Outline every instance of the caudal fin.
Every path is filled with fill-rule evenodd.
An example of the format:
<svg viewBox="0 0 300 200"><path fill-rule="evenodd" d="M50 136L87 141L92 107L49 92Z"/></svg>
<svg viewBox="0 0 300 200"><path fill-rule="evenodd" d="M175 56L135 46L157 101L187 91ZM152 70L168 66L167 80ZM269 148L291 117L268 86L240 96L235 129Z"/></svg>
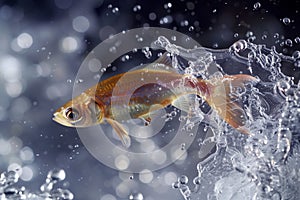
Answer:
<svg viewBox="0 0 300 200"><path fill-rule="evenodd" d="M239 93L245 89L246 84L253 84L258 82L259 80L249 75L240 74L238 75L225 76L221 79L217 80L208 80L209 86L209 94L206 100L212 108L216 110L219 115L229 124L241 132L245 134L249 134L249 131L246 126L247 116L243 107L242 103L239 99Z"/></svg>

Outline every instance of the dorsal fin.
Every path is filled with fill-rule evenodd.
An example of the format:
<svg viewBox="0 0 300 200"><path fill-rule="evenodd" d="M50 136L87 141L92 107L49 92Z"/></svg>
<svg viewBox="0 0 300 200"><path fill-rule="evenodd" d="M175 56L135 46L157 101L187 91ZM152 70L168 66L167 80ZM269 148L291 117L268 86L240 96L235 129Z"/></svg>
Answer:
<svg viewBox="0 0 300 200"><path fill-rule="evenodd" d="M175 73L173 72L178 73L178 71L176 71L176 70L172 65L172 58L168 56L168 54L167 52L165 53L155 61L152 63L146 66L146 68L153 70L161 70L170 72Z"/></svg>
<svg viewBox="0 0 300 200"><path fill-rule="evenodd" d="M168 57L168 53L166 51L162 56L157 59L154 63L161 64L163 64L167 66L172 67L172 59L169 55Z"/></svg>

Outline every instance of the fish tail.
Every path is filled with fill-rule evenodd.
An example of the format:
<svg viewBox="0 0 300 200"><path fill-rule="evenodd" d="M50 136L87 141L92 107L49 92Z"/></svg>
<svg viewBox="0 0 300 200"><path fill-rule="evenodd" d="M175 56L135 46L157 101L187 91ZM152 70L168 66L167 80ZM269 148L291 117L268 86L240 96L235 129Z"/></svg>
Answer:
<svg viewBox="0 0 300 200"><path fill-rule="evenodd" d="M211 107L229 124L236 129L245 134L249 134L250 133L247 127L245 126L247 121L247 114L243 108L243 104L240 100L239 95L239 91L244 91L247 84L254 84L258 82L258 79L249 75L240 74L238 75L224 76L223 78L216 80L209 80L205 82L206 87L203 87L203 80L199 80L200 88L204 89L205 95L206 100Z"/></svg>

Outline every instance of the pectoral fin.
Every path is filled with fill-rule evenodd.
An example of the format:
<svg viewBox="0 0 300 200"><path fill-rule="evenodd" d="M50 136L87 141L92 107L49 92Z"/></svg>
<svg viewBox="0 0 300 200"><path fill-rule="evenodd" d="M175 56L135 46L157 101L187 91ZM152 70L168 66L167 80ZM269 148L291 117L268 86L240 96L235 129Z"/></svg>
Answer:
<svg viewBox="0 0 300 200"><path fill-rule="evenodd" d="M122 142L122 143L127 149L130 146L131 142L131 140L127 132L122 125L118 122L114 120L110 119L106 119L106 121L110 124L117 134Z"/></svg>
<svg viewBox="0 0 300 200"><path fill-rule="evenodd" d="M196 105L195 104L195 102L196 96L192 94L188 95L181 96L176 99L172 102L172 105L177 108L188 113L191 111L192 106Z"/></svg>

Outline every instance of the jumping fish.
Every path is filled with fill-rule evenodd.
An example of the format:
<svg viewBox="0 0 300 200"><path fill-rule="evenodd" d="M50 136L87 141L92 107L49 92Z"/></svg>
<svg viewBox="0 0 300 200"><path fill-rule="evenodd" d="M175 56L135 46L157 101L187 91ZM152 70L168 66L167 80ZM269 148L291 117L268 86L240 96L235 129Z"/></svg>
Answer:
<svg viewBox="0 0 300 200"><path fill-rule="evenodd" d="M184 98L191 94L200 96L229 124L244 134L248 134L249 132L245 125L247 118L246 114L241 104L237 102L236 96L232 94L233 89L240 88L245 88L245 84L252 84L257 82L258 80L252 76L243 74L233 75L226 75L219 79L205 80L199 79L187 74L181 74L172 69L169 57L164 53L158 60L144 68L139 69L116 75L100 82L65 104L57 110L54 114L53 120L63 125L70 127L86 127L99 124L104 122L108 122L119 136L123 144L128 147L130 144L130 139L128 133L124 128L120 121L139 118L143 119L150 124L151 120L150 114L171 104L180 109L188 112L189 98Z"/></svg>

